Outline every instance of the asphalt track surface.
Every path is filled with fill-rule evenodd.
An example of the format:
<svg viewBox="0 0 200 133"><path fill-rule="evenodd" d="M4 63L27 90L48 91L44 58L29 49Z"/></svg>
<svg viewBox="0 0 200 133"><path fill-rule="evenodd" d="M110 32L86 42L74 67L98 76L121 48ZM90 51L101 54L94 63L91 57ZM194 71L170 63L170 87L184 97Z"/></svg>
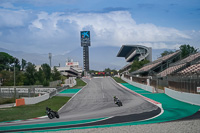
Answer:
<svg viewBox="0 0 200 133"><path fill-rule="evenodd" d="M119 86L112 78L108 77L106 78L99 78L85 79L87 85L80 91L67 103L59 111L60 119L53 119L51 120L47 118L37 119L38 120L23 121L7 123L0 123L0 126L8 126L25 125L38 124L51 123L71 121L84 120L88 119L103 118L107 118L107 119L90 123L70 125L66 125L47 127L40 127L27 129L7 130L3 132L27 131L40 130L50 129L65 128L77 127L88 126L108 124L120 123L147 119L157 115L162 111L157 106L146 101L142 98L134 94L133 94ZM113 103L113 96L116 96L122 101L123 105L122 107L119 107Z"/></svg>

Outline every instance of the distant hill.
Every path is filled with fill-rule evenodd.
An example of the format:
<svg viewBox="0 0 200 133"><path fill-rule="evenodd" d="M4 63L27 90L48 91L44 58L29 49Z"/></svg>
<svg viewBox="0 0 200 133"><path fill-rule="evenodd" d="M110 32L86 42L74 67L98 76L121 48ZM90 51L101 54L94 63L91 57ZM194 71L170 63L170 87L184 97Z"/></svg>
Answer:
<svg viewBox="0 0 200 133"><path fill-rule="evenodd" d="M118 47L91 47L89 48L90 64L90 69L97 70L103 70L106 68L116 69L116 70L121 68L122 66L126 64L124 59L116 57L117 54L120 48ZM49 63L48 53L46 54L33 53L29 53L21 51L13 51L1 48L0 47L0 52L5 52L17 58L21 61L23 57L27 62L31 62L35 64L36 65L40 65L44 63ZM55 55L52 52L52 66L58 66L60 62L61 67L62 66L65 66L65 63L68 58L79 62L80 66L83 66L83 52L82 48L79 48L62 55L61 54Z"/></svg>
<svg viewBox="0 0 200 133"><path fill-rule="evenodd" d="M117 47L107 46L105 47L91 47L89 48L90 64L90 69L95 70L104 70L105 68L109 68L118 70L127 64L125 61L125 59L123 58L116 57L117 54L120 48L121 47ZM33 53L29 53L21 51L13 51L1 48L0 47L0 52L5 52L13 56L18 58L21 62L22 58L26 60L27 62L31 62L35 64L36 65L40 65L46 63L50 64L49 63L48 53L46 54ZM54 53L52 53L52 66L57 66L60 64L61 66L65 66L65 63L68 58L79 62L80 66L83 66L83 51L81 47L79 48L78 48L65 54L60 54L54 55ZM164 50L168 50L166 49L153 49L152 54L153 52L153 60L157 59Z"/></svg>

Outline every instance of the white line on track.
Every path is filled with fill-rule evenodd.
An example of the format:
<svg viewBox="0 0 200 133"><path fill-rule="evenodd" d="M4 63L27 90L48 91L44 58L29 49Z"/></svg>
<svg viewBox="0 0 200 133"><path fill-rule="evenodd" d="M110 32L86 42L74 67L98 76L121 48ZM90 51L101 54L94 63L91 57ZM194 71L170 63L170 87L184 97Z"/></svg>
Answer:
<svg viewBox="0 0 200 133"><path fill-rule="evenodd" d="M103 90L104 86L103 88L103 83L101 81L101 85L103 96L103 98L105 98Z"/></svg>

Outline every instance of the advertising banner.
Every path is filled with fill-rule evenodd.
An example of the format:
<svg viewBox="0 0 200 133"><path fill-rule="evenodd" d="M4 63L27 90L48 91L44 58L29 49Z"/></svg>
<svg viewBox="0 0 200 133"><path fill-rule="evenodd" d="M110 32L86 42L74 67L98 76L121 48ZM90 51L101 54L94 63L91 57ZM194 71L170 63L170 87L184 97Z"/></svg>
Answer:
<svg viewBox="0 0 200 133"><path fill-rule="evenodd" d="M90 46L90 31L81 31L81 46Z"/></svg>
<svg viewBox="0 0 200 133"><path fill-rule="evenodd" d="M200 87L197 87L197 92L200 92Z"/></svg>

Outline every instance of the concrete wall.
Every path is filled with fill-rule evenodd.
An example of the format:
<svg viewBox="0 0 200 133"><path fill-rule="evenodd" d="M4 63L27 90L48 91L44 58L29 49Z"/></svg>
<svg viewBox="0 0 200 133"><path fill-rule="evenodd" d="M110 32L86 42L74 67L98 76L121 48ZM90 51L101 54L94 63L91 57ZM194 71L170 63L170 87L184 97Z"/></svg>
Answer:
<svg viewBox="0 0 200 133"><path fill-rule="evenodd" d="M31 104L35 104L43 101L49 99L49 93L45 93L47 94L44 94L40 96L36 97L24 98L25 102L25 105Z"/></svg>
<svg viewBox="0 0 200 133"><path fill-rule="evenodd" d="M76 81L76 77L68 77L70 78L65 80L65 84L62 84L62 86L67 86L72 87L76 85L77 84Z"/></svg>
<svg viewBox="0 0 200 133"><path fill-rule="evenodd" d="M196 94L183 92L176 91L168 88L165 88L165 94L177 100L192 104L197 105L199 105L200 107L200 94Z"/></svg>
<svg viewBox="0 0 200 133"><path fill-rule="evenodd" d="M32 88L33 90L32 94L35 90L35 93L39 93L46 92L50 93L57 90L55 89L57 88L47 88L41 87L43 88ZM0 92L8 93L12 93L10 92L14 93L15 89L14 91L14 88L0 88ZM16 88L16 91L19 93L29 93L30 88Z"/></svg>
<svg viewBox="0 0 200 133"><path fill-rule="evenodd" d="M127 79L122 76L121 79L122 77L122 81L123 80L130 84L134 86L145 90L153 93L155 92L155 88L151 86L146 85L135 82L134 82L129 79Z"/></svg>

